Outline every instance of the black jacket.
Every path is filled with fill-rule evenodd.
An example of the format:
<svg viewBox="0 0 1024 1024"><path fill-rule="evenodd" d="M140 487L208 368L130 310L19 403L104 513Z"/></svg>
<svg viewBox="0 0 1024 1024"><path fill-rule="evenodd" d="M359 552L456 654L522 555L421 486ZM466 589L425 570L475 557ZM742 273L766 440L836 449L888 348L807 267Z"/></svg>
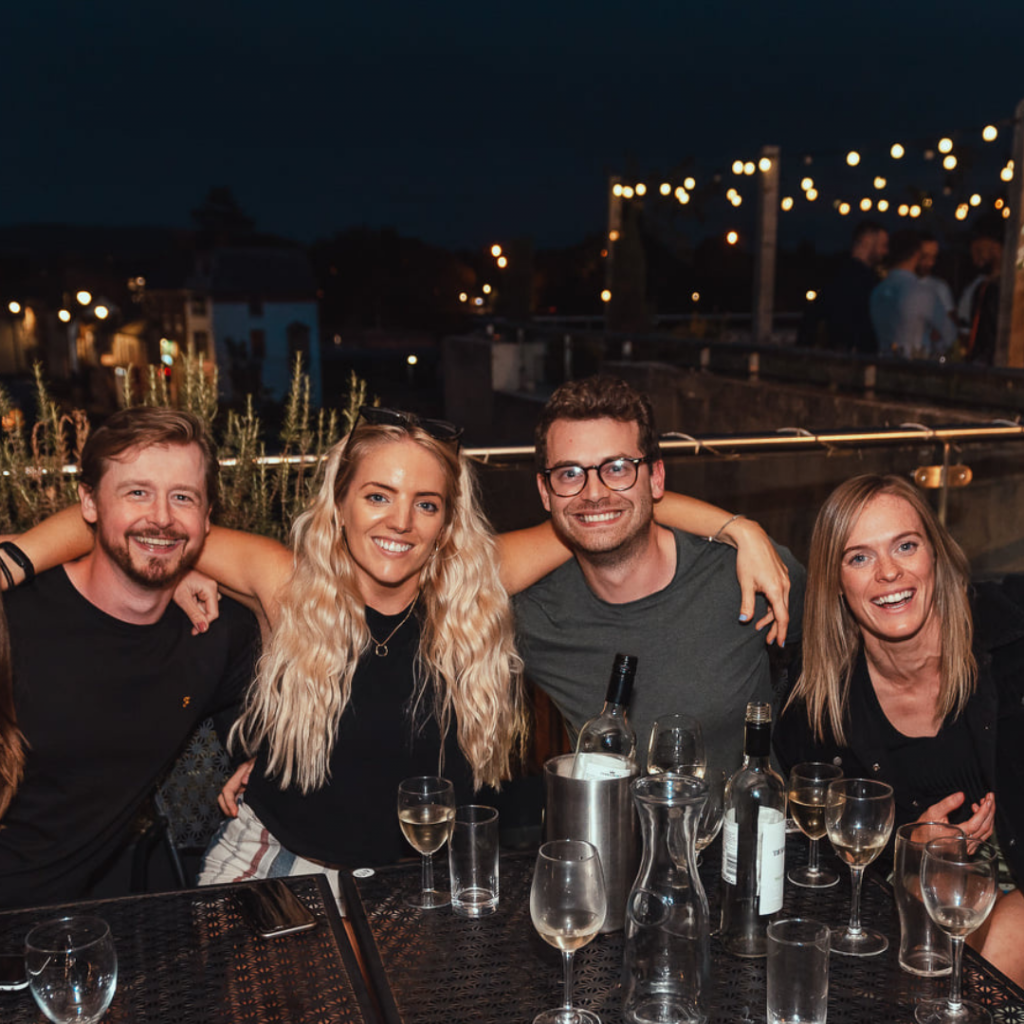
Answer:
<svg viewBox="0 0 1024 1024"><path fill-rule="evenodd" d="M986 582L972 586L971 601L974 624L974 649L979 671L977 689L963 712L975 745L986 788L996 795L996 834L1018 887L1024 884L1024 575L1012 575L999 582ZM778 758L787 772L794 764L810 761L838 763L847 777L875 778L893 784L896 807L896 826L914 820L932 803L910 785L893 778L884 741L870 721L849 721L846 726L849 746L840 748L826 726L826 741L820 744L813 737L803 703L791 706L775 728L774 741ZM851 681L851 687L871 684L862 654Z"/></svg>

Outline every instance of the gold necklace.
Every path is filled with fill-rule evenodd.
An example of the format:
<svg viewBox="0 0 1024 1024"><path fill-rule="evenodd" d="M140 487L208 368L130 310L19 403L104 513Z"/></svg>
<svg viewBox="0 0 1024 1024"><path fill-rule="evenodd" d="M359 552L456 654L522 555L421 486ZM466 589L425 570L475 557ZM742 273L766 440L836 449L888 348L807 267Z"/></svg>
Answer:
<svg viewBox="0 0 1024 1024"><path fill-rule="evenodd" d="M408 610L399 623L383 641L377 641L371 631L370 636L374 646L374 652L376 656L382 658L387 657L389 652L387 644L410 617L415 607L418 600L419 592L410 605Z"/></svg>

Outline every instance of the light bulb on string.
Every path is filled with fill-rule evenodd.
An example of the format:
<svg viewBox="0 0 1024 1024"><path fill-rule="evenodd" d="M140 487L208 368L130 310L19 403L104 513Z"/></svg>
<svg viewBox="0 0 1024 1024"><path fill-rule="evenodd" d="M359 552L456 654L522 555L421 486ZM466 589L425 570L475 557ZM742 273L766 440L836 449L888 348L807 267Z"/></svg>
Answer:
<svg viewBox="0 0 1024 1024"><path fill-rule="evenodd" d="M861 157L857 151L852 150L847 153L846 160L847 164L852 167L857 166L860 162Z"/></svg>
<svg viewBox="0 0 1024 1024"><path fill-rule="evenodd" d="M859 206L861 211L866 212L870 211L873 204L871 199L865 196L860 202Z"/></svg>
<svg viewBox="0 0 1024 1024"><path fill-rule="evenodd" d="M792 209L794 204L794 199L790 196L785 196L781 201L780 206L783 211L788 211Z"/></svg>
<svg viewBox="0 0 1024 1024"><path fill-rule="evenodd" d="M635 185L635 191L636 195L641 197L645 195L647 190L646 184L641 182Z"/></svg>
<svg viewBox="0 0 1024 1024"><path fill-rule="evenodd" d="M659 189L660 195L667 196L671 194L672 190L671 184L666 182L661 184Z"/></svg>
<svg viewBox="0 0 1024 1024"><path fill-rule="evenodd" d="M938 142L938 149L940 153L947 154L951 152L953 147L952 139L945 137Z"/></svg>
<svg viewBox="0 0 1024 1024"><path fill-rule="evenodd" d="M770 158L762 157L758 162L758 169L763 173L768 172L771 168L772 164Z"/></svg>
<svg viewBox="0 0 1024 1024"><path fill-rule="evenodd" d="M624 186L622 192L623 198L630 199L634 196L634 189L629 186Z"/></svg>
<svg viewBox="0 0 1024 1024"><path fill-rule="evenodd" d="M975 193L970 196L969 203L971 207L975 207L979 206L982 200L980 194Z"/></svg>
<svg viewBox="0 0 1024 1024"><path fill-rule="evenodd" d="M744 164L742 160L735 160L732 165L732 172L736 175L742 175L744 168Z"/></svg>
<svg viewBox="0 0 1024 1024"><path fill-rule="evenodd" d="M910 218L918 218L922 211L920 206L916 204L910 206L909 213Z"/></svg>
<svg viewBox="0 0 1024 1024"><path fill-rule="evenodd" d="M885 189L887 185L887 181L884 177L880 176L876 176L873 183L876 190L881 190Z"/></svg>
<svg viewBox="0 0 1024 1024"><path fill-rule="evenodd" d="M1001 180L1005 182L1010 182L1013 177L1013 169L1007 164L1000 173Z"/></svg>
<svg viewBox="0 0 1024 1024"><path fill-rule="evenodd" d="M756 170L756 166L753 161L746 161L743 166L743 173L748 176L753 175Z"/></svg>
<svg viewBox="0 0 1024 1024"><path fill-rule="evenodd" d="M814 187L814 183L812 178L808 177L804 177L801 181L800 186L802 190L806 192Z"/></svg>
<svg viewBox="0 0 1024 1024"><path fill-rule="evenodd" d="M909 206L906 204L902 204L898 207L897 212L900 217L904 217L908 215L909 211Z"/></svg>
<svg viewBox="0 0 1024 1024"><path fill-rule="evenodd" d="M877 204L877 209L881 212L887 212L889 208L889 202L884 199L880 199Z"/></svg>
<svg viewBox="0 0 1024 1024"><path fill-rule="evenodd" d="M814 290L809 290L805 293L805 297L808 302L812 302L816 300L817 296L817 292Z"/></svg>
<svg viewBox="0 0 1024 1024"><path fill-rule="evenodd" d="M1009 206L1004 206L1002 210L1002 215L1004 219L1008 219L1010 217L1011 211Z"/></svg>
<svg viewBox="0 0 1024 1024"><path fill-rule="evenodd" d="M986 125L982 132L982 137L985 142L993 142L998 136L998 129L993 125Z"/></svg>
<svg viewBox="0 0 1024 1024"><path fill-rule="evenodd" d="M943 167L947 170L952 171L957 165L957 157L951 154L945 157L943 161Z"/></svg>
<svg viewBox="0 0 1024 1024"><path fill-rule="evenodd" d="M890 154L893 159L901 159L905 153L904 147L901 144L897 143L890 148Z"/></svg>
<svg viewBox="0 0 1024 1024"><path fill-rule="evenodd" d="M696 184L695 180L692 176L684 179L684 188L691 192L695 188Z"/></svg>
<svg viewBox="0 0 1024 1024"><path fill-rule="evenodd" d="M612 294L610 290L604 289L600 294L601 300L606 303L611 300Z"/></svg>
<svg viewBox="0 0 1024 1024"><path fill-rule="evenodd" d="M616 183L612 189L613 195L620 198L623 194L624 188L620 183Z"/></svg>
<svg viewBox="0 0 1024 1024"><path fill-rule="evenodd" d="M738 243L739 237L738 232L731 230L726 235L726 242L730 245L734 245Z"/></svg>
<svg viewBox="0 0 1024 1024"><path fill-rule="evenodd" d="M817 190L813 188L809 188L805 193L805 198L809 201L814 201L818 196Z"/></svg>
<svg viewBox="0 0 1024 1024"><path fill-rule="evenodd" d="M969 210L968 204L962 203L957 206L955 213L956 220L964 220L968 216Z"/></svg>
<svg viewBox="0 0 1024 1024"><path fill-rule="evenodd" d="M845 216L849 214L851 208L849 203L843 202L838 205L838 211L840 215Z"/></svg>
<svg viewBox="0 0 1024 1024"><path fill-rule="evenodd" d="M994 208L998 210L1002 209L1004 205L1004 200L1001 198L997 198L994 202Z"/></svg>

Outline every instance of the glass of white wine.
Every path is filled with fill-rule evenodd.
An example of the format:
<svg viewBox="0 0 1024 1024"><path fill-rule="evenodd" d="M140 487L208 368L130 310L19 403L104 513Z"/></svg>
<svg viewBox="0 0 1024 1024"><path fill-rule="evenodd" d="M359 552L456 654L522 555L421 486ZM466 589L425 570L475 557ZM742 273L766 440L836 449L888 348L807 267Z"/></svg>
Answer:
<svg viewBox="0 0 1024 1024"><path fill-rule="evenodd" d="M440 850L449 838L453 827L455 808L455 797L452 783L444 778L427 776L407 779L400 783L398 793L398 815L401 828L406 839L422 856L422 891L407 899L407 904L420 909L432 909L449 905L450 894L434 889L433 854Z"/></svg>
<svg viewBox="0 0 1024 1024"><path fill-rule="evenodd" d="M862 928L860 921L860 898L864 868L875 860L887 843L894 824L894 800L892 787L879 781L853 778L836 780L829 784L825 808L825 821L827 833L840 859L850 866L853 892L850 921L846 929L834 929L830 948L837 953L858 956L869 956L883 953L888 947L888 939L878 931Z"/></svg>
<svg viewBox="0 0 1024 1024"><path fill-rule="evenodd" d="M796 765L790 773L787 794L789 813L803 834L810 838L808 864L791 868L786 875L790 882L798 886L810 888L824 888L836 885L840 875L830 867L819 865L819 840L826 835L825 816L825 806L828 787L833 781L842 777L842 770L834 764L811 762Z"/></svg>
<svg viewBox="0 0 1024 1024"><path fill-rule="evenodd" d="M997 856L995 848L989 844L960 835L937 838L928 842L922 857L920 872L922 898L929 915L951 938L953 965L949 994L947 1000L925 1000L916 1005L915 1016L919 1024L986 1024L992 1018L984 1007L961 998L961 974L963 947L966 936L982 925L993 908L997 893Z"/></svg>
<svg viewBox="0 0 1024 1024"><path fill-rule="evenodd" d="M598 850L588 842L576 840L557 840L543 844L538 853L531 890L530 909L534 926L544 940L562 952L564 968L564 998L562 1006L539 1014L532 1024L601 1024L599 1016L590 1011L573 1007L573 953L595 937L604 923L607 906L604 878Z"/></svg>
<svg viewBox="0 0 1024 1024"><path fill-rule="evenodd" d="M652 774L671 772L702 777L707 763L700 722L695 717L680 713L670 713L658 717L652 725L647 754L647 773Z"/></svg>

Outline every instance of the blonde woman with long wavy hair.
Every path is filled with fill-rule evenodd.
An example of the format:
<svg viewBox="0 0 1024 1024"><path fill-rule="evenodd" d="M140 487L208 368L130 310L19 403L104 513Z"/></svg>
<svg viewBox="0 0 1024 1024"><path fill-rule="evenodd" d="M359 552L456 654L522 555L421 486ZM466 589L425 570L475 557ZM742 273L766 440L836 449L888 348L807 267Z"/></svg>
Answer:
<svg viewBox="0 0 1024 1024"><path fill-rule="evenodd" d="M839 764L847 777L875 778L894 786L897 825L918 821L951 821L972 837L986 840L995 832L1018 886L1024 882L1024 697L1024 576L971 585L968 559L913 484L894 476L859 476L838 486L819 511L812 538L805 600L803 668L775 729L775 747L786 769L801 761ZM1019 890L999 902L987 926L974 934L980 952L1018 982L1024 980L1024 960L1019 939L1024 930L1024 900Z"/></svg>

